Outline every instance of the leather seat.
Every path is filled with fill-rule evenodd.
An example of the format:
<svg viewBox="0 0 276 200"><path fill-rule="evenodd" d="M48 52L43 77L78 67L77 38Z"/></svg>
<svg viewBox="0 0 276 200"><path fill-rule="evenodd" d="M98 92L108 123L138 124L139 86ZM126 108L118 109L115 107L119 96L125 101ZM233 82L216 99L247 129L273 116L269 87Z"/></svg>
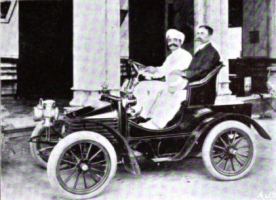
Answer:
<svg viewBox="0 0 276 200"><path fill-rule="evenodd" d="M188 107L193 106L212 105L214 104L216 97L216 84L217 74L218 74L220 70L224 65L220 63L217 67L213 70L204 78L200 80L188 83L187 88L186 86L187 91L187 95L186 106Z"/></svg>

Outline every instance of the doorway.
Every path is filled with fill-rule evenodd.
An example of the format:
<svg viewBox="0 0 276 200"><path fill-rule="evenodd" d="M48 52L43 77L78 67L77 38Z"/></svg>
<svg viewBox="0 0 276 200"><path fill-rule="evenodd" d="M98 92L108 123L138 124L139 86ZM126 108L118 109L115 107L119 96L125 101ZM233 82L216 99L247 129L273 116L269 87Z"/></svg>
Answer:
<svg viewBox="0 0 276 200"><path fill-rule="evenodd" d="M72 98L72 93L71 88L73 84L73 4L72 0L46 1L40 0L42 1L19 1L19 52L18 75L18 96L37 96L45 98L57 97Z"/></svg>

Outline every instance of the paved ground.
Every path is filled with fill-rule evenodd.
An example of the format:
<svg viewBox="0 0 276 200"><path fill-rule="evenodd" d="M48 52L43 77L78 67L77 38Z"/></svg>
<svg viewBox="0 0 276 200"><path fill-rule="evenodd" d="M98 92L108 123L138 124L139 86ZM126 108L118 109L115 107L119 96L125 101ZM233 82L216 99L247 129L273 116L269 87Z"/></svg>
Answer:
<svg viewBox="0 0 276 200"><path fill-rule="evenodd" d="M245 199L276 199L276 119L273 120L258 120L261 125L267 130L273 139L270 141L263 140L260 136L256 136L258 143L258 153L257 160L250 175L238 181L226 182L217 181L210 176L204 166L201 158L194 158L175 163L162 164L158 166L154 164L147 164L142 169L142 175L136 177L129 174L120 166L115 177L107 189L100 196L94 199L100 200L111 199L129 200L136 199L194 199L210 199L214 200L219 199L230 200ZM35 165L31 157L27 141L29 137L22 137L11 140L12 145L17 154L15 155L11 152L3 154L2 167L2 172L1 199L6 200L12 200L16 199L25 200L44 200L63 199L57 197L54 190L50 186L47 179L46 171Z"/></svg>

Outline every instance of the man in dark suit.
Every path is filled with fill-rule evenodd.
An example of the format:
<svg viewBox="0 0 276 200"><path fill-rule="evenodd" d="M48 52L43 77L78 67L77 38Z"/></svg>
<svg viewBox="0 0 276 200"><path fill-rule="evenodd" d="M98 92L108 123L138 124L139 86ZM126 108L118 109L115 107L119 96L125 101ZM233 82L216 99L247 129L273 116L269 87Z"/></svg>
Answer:
<svg viewBox="0 0 276 200"><path fill-rule="evenodd" d="M199 45L196 50L192 60L187 70L182 71L178 70L173 71L172 74L176 74L188 79L190 81L194 81L199 80L203 78L217 66L220 62L220 56L218 52L212 45L210 40L213 33L213 29L210 27L206 25L201 25L198 29L195 41L199 43Z"/></svg>

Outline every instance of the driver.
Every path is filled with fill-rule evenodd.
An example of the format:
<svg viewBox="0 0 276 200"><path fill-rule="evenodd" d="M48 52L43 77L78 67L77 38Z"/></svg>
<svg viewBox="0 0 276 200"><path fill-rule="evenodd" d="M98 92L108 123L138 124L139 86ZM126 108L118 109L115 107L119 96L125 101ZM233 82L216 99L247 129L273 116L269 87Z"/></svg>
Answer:
<svg viewBox="0 0 276 200"><path fill-rule="evenodd" d="M140 117L147 119L150 110L155 100L157 95L160 91L165 89L167 84L166 83L168 76L172 71L179 70L183 71L187 69L192 59L191 54L187 51L181 48L181 46L184 42L185 37L183 33L175 29L169 29L166 34L166 38L168 47L170 49L171 53L166 59L162 66L156 67L150 66L146 68L142 74L144 75L146 79L158 78L165 77L165 82L155 80L138 82L140 83L134 89L133 93L137 100L137 104L131 108L134 110L135 114L139 114Z"/></svg>
<svg viewBox="0 0 276 200"><path fill-rule="evenodd" d="M181 107L181 103L186 99L186 96L187 90L183 89L187 86L188 80L181 77L181 76L172 74L168 76L168 80L166 82L166 89L163 90L159 92L158 93L152 106L149 112L148 116L150 120L144 123L142 123L138 124L146 128L153 129L163 129L167 124L175 115L180 108Z"/></svg>

